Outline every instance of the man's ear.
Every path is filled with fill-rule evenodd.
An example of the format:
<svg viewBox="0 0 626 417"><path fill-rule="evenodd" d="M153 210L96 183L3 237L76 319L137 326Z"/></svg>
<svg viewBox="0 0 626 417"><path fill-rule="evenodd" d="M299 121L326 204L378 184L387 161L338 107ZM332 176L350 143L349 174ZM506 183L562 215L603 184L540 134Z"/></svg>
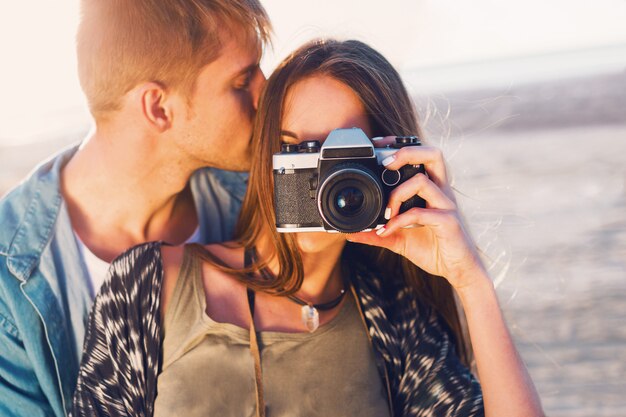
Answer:
<svg viewBox="0 0 626 417"><path fill-rule="evenodd" d="M172 113L171 103L166 99L167 97L165 88L158 83L150 82L142 85L139 90L142 109L146 122L160 132L163 132L171 127L173 112Z"/></svg>

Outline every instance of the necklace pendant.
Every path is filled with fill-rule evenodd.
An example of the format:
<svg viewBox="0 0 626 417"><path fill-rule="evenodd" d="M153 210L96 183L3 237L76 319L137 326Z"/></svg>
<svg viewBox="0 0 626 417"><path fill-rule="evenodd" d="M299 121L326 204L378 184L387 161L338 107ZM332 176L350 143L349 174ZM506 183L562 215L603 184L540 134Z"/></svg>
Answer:
<svg viewBox="0 0 626 417"><path fill-rule="evenodd" d="M309 332L314 332L319 326L319 314L317 309L311 305L304 305L301 310L301 314L302 322Z"/></svg>

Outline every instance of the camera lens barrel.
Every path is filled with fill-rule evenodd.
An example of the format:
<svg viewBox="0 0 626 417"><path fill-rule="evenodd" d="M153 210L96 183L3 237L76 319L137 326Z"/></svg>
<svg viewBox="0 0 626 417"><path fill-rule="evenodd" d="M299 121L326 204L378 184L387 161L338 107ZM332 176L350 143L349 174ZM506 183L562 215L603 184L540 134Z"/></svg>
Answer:
<svg viewBox="0 0 626 417"><path fill-rule="evenodd" d="M353 233L361 231L375 225L382 209L383 201L383 190L379 179L368 168L347 163L338 165L321 181L317 196L319 213L323 220L332 228L342 233Z"/></svg>

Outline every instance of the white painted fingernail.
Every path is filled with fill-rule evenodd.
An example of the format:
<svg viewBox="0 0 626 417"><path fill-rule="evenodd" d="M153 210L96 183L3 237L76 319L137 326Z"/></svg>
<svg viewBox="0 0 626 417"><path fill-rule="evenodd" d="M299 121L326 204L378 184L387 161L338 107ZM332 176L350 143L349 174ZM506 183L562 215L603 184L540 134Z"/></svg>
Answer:
<svg viewBox="0 0 626 417"><path fill-rule="evenodd" d="M382 227L376 231L376 234L379 236L383 234L386 230L386 229L384 226Z"/></svg>
<svg viewBox="0 0 626 417"><path fill-rule="evenodd" d="M383 166L387 166L391 164L395 159L396 158L395 155L392 155L386 158L382 161Z"/></svg>
<svg viewBox="0 0 626 417"><path fill-rule="evenodd" d="M391 208L387 207L385 210L384 217L386 220L389 220L391 216Z"/></svg>
<svg viewBox="0 0 626 417"><path fill-rule="evenodd" d="M384 137L378 136L380 137L375 137L370 140L374 141L378 141L384 139Z"/></svg>

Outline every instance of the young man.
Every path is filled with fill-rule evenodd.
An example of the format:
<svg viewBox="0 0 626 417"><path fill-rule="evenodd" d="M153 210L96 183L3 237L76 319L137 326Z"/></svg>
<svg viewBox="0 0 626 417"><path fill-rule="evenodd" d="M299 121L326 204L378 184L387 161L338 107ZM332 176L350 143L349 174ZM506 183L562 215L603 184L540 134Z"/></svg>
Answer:
<svg viewBox="0 0 626 417"><path fill-rule="evenodd" d="M220 170L243 171L248 168L249 154L248 147L256 104L264 79L258 65L262 47L268 38L269 22L259 0L136 0L125 2L82 0L82 22L77 36L79 75L96 127L79 147L68 149L44 164L0 202L0 416L65 416L70 405L78 371L88 311L105 275L108 263L130 246L157 239L177 244L192 240L206 242L227 240L232 232L246 186L243 174Z"/></svg>

